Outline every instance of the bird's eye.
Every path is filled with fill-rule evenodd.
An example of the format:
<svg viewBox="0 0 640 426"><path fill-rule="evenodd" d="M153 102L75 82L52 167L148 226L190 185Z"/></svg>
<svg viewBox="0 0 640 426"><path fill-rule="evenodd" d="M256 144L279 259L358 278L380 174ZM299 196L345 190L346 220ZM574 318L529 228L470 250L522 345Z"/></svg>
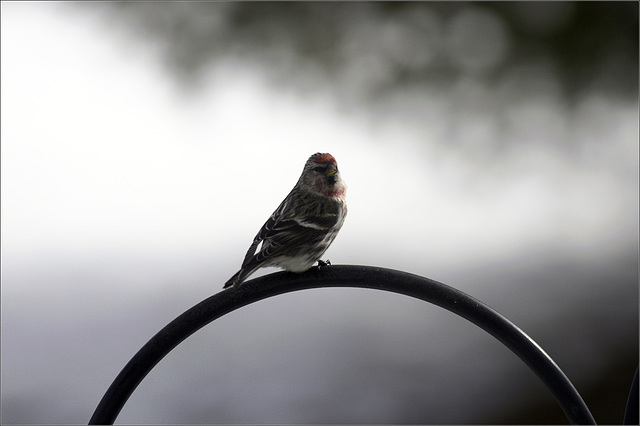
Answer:
<svg viewBox="0 0 640 426"><path fill-rule="evenodd" d="M313 169L315 172L322 173L326 171L327 169L327 167L323 167L319 166Z"/></svg>

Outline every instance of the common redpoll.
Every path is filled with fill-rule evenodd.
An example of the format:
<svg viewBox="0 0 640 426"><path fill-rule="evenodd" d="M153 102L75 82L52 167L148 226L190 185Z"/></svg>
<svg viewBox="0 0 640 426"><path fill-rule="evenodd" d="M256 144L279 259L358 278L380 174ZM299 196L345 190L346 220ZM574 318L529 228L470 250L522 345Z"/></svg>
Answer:
<svg viewBox="0 0 640 426"><path fill-rule="evenodd" d="M243 283L247 277L261 267L276 266L292 272L302 272L311 268L317 260L320 265L324 264L320 259L334 239L342 226L347 212L346 199L346 186L341 179L335 158L327 153L316 153L309 158L297 183L291 191L258 232L246 254L240 270L223 287L237 287Z"/></svg>

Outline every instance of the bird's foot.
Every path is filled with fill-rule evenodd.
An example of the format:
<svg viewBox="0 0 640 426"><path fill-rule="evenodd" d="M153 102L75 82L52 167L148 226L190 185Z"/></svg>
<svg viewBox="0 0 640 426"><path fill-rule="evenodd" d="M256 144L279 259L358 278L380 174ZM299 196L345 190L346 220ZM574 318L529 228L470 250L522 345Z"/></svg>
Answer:
<svg viewBox="0 0 640 426"><path fill-rule="evenodd" d="M320 269L326 266L330 266L331 264L330 260L327 259L326 261L318 260L318 264L317 268Z"/></svg>

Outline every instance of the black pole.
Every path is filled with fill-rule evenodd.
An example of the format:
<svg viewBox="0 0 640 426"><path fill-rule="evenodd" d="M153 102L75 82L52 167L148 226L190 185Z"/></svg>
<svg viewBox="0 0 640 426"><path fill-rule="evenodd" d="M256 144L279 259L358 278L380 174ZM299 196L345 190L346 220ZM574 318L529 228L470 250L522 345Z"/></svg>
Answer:
<svg viewBox="0 0 640 426"><path fill-rule="evenodd" d="M462 292L444 284L419 276L399 271L375 267L343 265L332 265L320 269L314 268L302 274L279 272L247 281L240 288L222 291L206 299L188 310L171 322L146 343L121 371L102 398L88 424L112 424L136 387L161 359L180 343L196 331L218 318L239 308L263 299L290 292L313 288L334 287L353 287L383 290L411 296L434 304L455 313L477 325L498 339L523 360L548 387L572 424L596 424L594 419L585 403L573 385L552 359L526 334L506 318L481 302Z"/></svg>
<svg viewBox="0 0 640 426"><path fill-rule="evenodd" d="M639 373L637 368L631 387L628 398L624 417L623 422L624 425L635 425L639 424Z"/></svg>

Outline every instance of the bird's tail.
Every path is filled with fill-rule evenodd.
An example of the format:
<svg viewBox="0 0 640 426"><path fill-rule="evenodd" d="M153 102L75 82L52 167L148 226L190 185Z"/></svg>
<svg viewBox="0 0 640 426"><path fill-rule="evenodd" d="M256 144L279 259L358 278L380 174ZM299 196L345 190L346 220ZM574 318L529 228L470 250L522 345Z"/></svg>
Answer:
<svg viewBox="0 0 640 426"><path fill-rule="evenodd" d="M223 289L227 288L232 286L236 288L240 286L246 279L250 275L257 270L261 266L258 265L254 266L248 266L241 269L235 274L224 284Z"/></svg>

